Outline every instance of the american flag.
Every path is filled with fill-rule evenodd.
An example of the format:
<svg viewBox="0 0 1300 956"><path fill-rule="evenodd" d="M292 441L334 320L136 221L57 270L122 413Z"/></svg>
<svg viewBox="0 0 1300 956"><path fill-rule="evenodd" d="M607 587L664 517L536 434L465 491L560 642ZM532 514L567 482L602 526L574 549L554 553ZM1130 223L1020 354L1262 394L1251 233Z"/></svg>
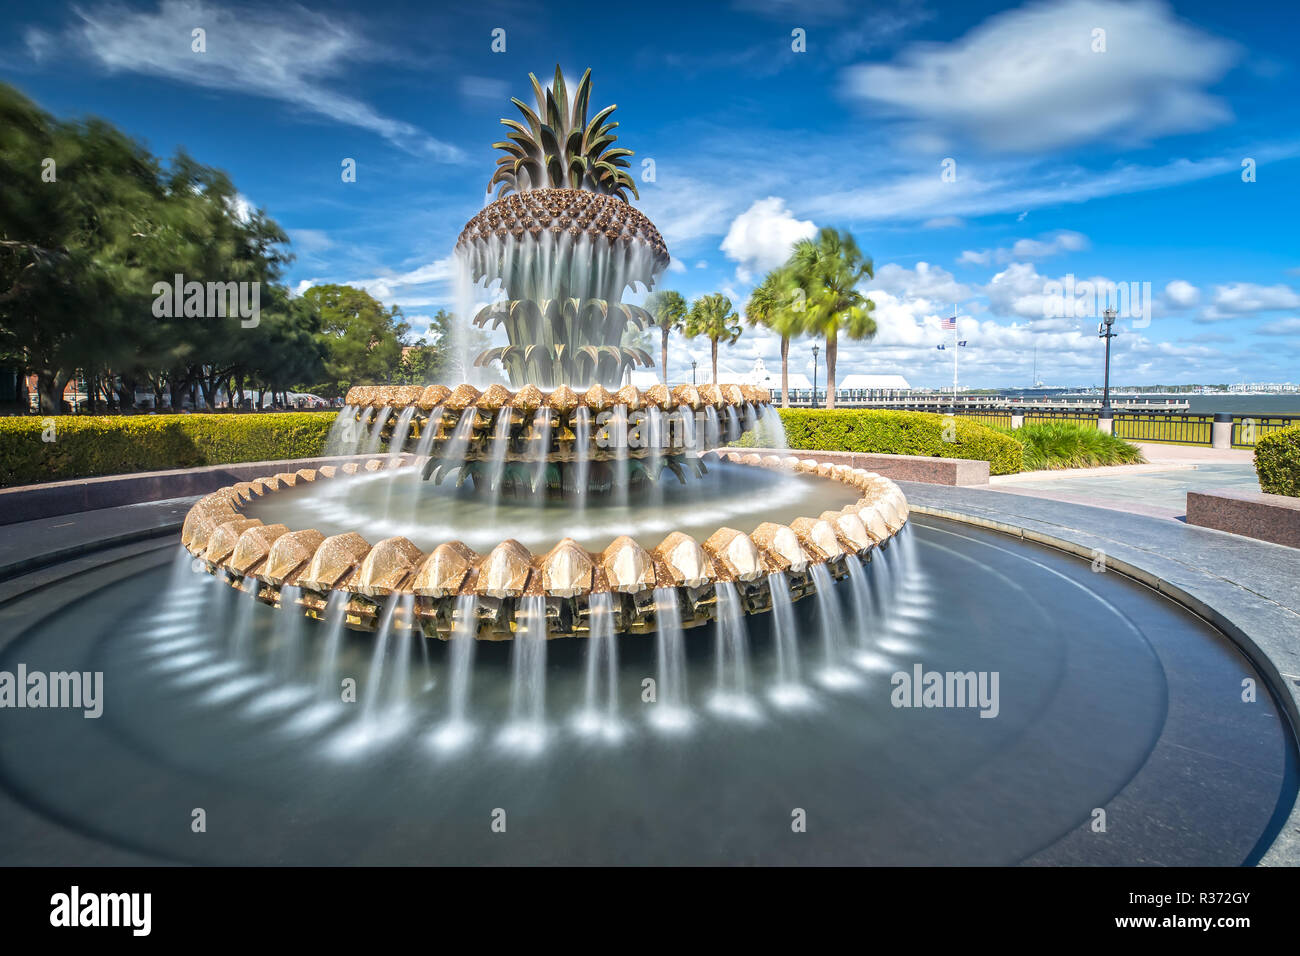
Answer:
<svg viewBox="0 0 1300 956"><path fill-rule="evenodd" d="M944 317L942 320L942 329L945 331L956 331L956 316Z"/></svg>

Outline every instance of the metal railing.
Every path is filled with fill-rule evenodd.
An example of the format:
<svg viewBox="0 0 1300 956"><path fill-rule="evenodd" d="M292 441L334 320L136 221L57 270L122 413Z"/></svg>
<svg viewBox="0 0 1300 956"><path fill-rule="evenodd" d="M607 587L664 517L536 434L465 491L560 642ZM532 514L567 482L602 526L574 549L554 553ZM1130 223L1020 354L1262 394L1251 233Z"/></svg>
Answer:
<svg viewBox="0 0 1300 956"><path fill-rule="evenodd" d="M1213 442L1213 415L1195 415L1171 413L1114 413L1112 434L1129 440L1160 443L1211 446Z"/></svg>
<svg viewBox="0 0 1300 956"><path fill-rule="evenodd" d="M1062 422L1069 422L1096 427L1098 416L1096 412L1081 410L1024 409L1023 414L1023 424L1027 424Z"/></svg>
<svg viewBox="0 0 1300 956"><path fill-rule="evenodd" d="M1236 448L1253 448L1259 438L1272 432L1300 423L1300 416L1242 416L1234 415L1232 429L1232 446Z"/></svg>

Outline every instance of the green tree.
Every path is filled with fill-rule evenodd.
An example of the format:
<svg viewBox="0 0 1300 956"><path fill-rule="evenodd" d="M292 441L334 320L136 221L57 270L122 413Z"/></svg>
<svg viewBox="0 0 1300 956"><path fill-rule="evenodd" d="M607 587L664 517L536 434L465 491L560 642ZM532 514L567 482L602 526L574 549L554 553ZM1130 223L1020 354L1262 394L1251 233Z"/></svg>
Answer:
<svg viewBox="0 0 1300 956"><path fill-rule="evenodd" d="M873 277L872 261L862 253L851 234L827 227L821 229L815 239L805 239L796 244L789 264L790 280L806 297L803 330L810 334L824 336L827 372L827 408L835 408L836 368L839 335L843 333L852 339L866 339L875 336L877 327L871 313L875 305L856 289L862 279Z"/></svg>
<svg viewBox="0 0 1300 956"><path fill-rule="evenodd" d="M441 357L441 351L437 346L426 343L418 343L403 349L404 353L394 378L397 383L407 385L423 385L431 383Z"/></svg>
<svg viewBox="0 0 1300 956"><path fill-rule="evenodd" d="M765 327L777 333L780 338L782 407L789 407L789 386L788 365L790 341L802 333L805 316L802 300L796 297L789 269L782 267L770 272L752 292L746 307L746 319L750 324Z"/></svg>
<svg viewBox="0 0 1300 956"><path fill-rule="evenodd" d="M301 296L319 312L321 341L324 347L324 381L316 391L327 397L339 397L355 384L385 384L393 378L402 361L402 349L410 329L398 306L386 307L364 290L342 285L324 285L309 288Z"/></svg>
<svg viewBox="0 0 1300 956"><path fill-rule="evenodd" d="M694 301L685 321L684 334L689 338L703 336L711 340L712 380L716 385L718 379L717 367L719 341L729 345L738 339L742 331L738 316L733 309L730 299L718 292L702 296Z"/></svg>
<svg viewBox="0 0 1300 956"><path fill-rule="evenodd" d="M652 316L661 334L661 374L664 385L668 383L668 370L669 338L672 332L683 330L688 308L685 298L678 292L671 289L653 293L646 299L645 308Z"/></svg>

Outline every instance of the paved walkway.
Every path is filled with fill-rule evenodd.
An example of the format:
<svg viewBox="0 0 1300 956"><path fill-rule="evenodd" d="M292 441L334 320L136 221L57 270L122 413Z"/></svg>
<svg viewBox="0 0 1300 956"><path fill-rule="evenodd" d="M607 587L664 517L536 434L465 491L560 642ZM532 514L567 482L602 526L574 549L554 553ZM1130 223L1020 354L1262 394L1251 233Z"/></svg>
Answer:
<svg viewBox="0 0 1300 956"><path fill-rule="evenodd" d="M1148 443L1138 443L1148 463L1142 465L1032 472L990 478L990 490L1077 504L1089 505L1155 517L1178 519L1185 517L1187 492L1205 490L1260 491L1253 464L1253 451Z"/></svg>

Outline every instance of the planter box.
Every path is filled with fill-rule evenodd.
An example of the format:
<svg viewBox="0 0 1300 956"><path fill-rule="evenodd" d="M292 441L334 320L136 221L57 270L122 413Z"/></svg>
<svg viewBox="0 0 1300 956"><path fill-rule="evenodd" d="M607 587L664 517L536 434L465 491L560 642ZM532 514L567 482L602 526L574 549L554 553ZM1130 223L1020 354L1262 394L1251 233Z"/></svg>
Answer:
<svg viewBox="0 0 1300 956"><path fill-rule="evenodd" d="M1300 498L1256 492L1234 491L1187 492L1187 523L1229 532L1300 549Z"/></svg>

